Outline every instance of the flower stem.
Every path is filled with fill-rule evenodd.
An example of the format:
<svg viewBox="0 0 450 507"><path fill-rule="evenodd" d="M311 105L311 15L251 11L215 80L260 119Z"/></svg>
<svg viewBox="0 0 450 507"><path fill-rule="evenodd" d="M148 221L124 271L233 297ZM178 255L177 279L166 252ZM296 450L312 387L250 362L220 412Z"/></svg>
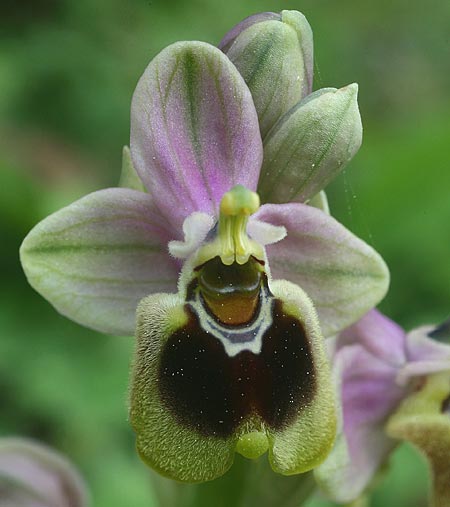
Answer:
<svg viewBox="0 0 450 507"><path fill-rule="evenodd" d="M268 507L300 507L315 490L315 483L311 473L287 477L274 473L271 469L265 456L260 459L252 461L236 455L235 463L228 473L217 480L202 484L182 484L154 475L154 487L159 500L158 507L209 507L213 505L217 507Z"/></svg>

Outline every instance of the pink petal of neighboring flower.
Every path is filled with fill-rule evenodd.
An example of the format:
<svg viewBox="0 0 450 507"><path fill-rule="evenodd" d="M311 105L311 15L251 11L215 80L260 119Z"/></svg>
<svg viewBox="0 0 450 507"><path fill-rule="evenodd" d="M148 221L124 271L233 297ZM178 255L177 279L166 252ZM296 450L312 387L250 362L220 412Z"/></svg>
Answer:
<svg viewBox="0 0 450 507"><path fill-rule="evenodd" d="M324 463L316 471L316 478L325 493L338 502L350 502L360 495L369 484L378 468L385 460L397 442L385 435L384 424L406 394L406 390L395 384L396 369L373 355L358 344L345 346L335 354L334 365L341 387L340 393L343 415L343 433L340 447L335 448Z"/></svg>
<svg viewBox="0 0 450 507"><path fill-rule="evenodd" d="M0 502L1 506L58 507L86 507L88 503L87 491L79 474L67 460L52 450L42 445L29 440L16 438L2 438L0 442Z"/></svg>
<svg viewBox="0 0 450 507"><path fill-rule="evenodd" d="M399 371L397 378L397 382L403 385L407 383L414 377L427 375L444 371L450 371L450 345L438 341L429 337L436 327L432 326L423 326L408 333L406 343L406 352L408 360L407 364Z"/></svg>
<svg viewBox="0 0 450 507"><path fill-rule="evenodd" d="M285 227L287 231L287 238L266 248L273 278L288 280L300 286L311 298L317 310L324 335L330 336L350 325L356 321L383 298L387 290L389 279L389 273L383 260L371 247L359 239L335 220L317 208L298 203L276 205L264 205L252 218Z"/></svg>
<svg viewBox="0 0 450 507"><path fill-rule="evenodd" d="M230 61L219 49L203 42L178 42L166 48L150 63L139 82L133 97L131 115L131 150L134 166L160 211L172 225L175 239L182 239L181 231L184 219L193 212L198 211L216 215L222 195L236 184L241 184L252 190L256 189L262 158L262 147L257 116L250 92L242 77Z"/></svg>
<svg viewBox="0 0 450 507"><path fill-rule="evenodd" d="M149 195L135 190L114 188L102 190L88 195L48 217L37 225L26 237L21 248L21 261L30 284L62 314L81 324L106 333L125 335L134 334L136 308L140 300L151 293L175 291L179 265L168 255L166 244L170 237L164 218L157 212Z"/></svg>
<svg viewBox="0 0 450 507"><path fill-rule="evenodd" d="M435 328L427 326L417 329L407 334L396 324L376 310L371 310L355 324L346 329L333 340L330 349L342 408L343 420L340 438L324 464L317 469L316 476L320 486L333 500L340 502L350 502L360 495L370 484L375 474L396 444L396 440L387 435L385 426L389 418L398 408L414 387L413 378L444 370L450 371L450 346L428 338Z"/></svg>
<svg viewBox="0 0 450 507"><path fill-rule="evenodd" d="M406 355L405 346L406 334L400 326L377 310L373 309L366 314L357 322L342 332L337 339L337 348L339 349L350 344L357 343L361 345L369 352L381 360L396 367L402 367L406 360Z"/></svg>

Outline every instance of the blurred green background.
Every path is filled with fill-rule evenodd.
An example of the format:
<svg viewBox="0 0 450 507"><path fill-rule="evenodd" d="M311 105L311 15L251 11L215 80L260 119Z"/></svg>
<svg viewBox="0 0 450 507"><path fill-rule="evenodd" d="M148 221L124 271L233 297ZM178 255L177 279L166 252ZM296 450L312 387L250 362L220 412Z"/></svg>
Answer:
<svg viewBox="0 0 450 507"><path fill-rule="evenodd" d="M102 336L66 320L28 286L18 261L18 248L25 234L42 218L86 193L118 183L122 146L129 141L129 106L135 84L152 56L175 40L198 39L217 44L223 34L241 19L253 13L269 10L298 9L308 17L315 34L315 88L345 85L356 80L360 86L359 101L366 135L361 151L328 191L333 215L381 252L392 271L392 285L381 309L406 328L445 320L450 309L450 31L450 3L440 0L380 1L340 0L268 1L174 0L3 0L0 15L0 217L2 278L0 296L0 435L23 435L43 440L71 457L85 476L93 494L93 505L103 507L150 507L156 504L147 470L134 453L134 438L126 420L127 379L133 339ZM393 455L390 472L373 493L373 506L425 507L427 480L423 460L406 445ZM309 505L316 507L331 505L316 497Z"/></svg>

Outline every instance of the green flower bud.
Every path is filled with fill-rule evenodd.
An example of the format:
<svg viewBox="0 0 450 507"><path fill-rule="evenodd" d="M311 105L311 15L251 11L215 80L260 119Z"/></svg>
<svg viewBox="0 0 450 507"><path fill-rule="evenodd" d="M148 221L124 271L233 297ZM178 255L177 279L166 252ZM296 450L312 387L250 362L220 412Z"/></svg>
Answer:
<svg viewBox="0 0 450 507"><path fill-rule="evenodd" d="M264 159L258 189L262 202L282 203L294 200L304 202L311 198L328 184L345 166L359 149L362 139L362 125L357 100L358 85L352 84L341 89L327 88L316 91L290 110L273 128L264 141Z"/></svg>
<svg viewBox="0 0 450 507"><path fill-rule="evenodd" d="M239 24L226 35L219 46L225 52L241 73L250 89L254 100L259 120L261 132L263 138L278 119L312 90L313 62L313 42L311 28L303 14L296 11L283 11L279 15L271 13L251 17Z"/></svg>

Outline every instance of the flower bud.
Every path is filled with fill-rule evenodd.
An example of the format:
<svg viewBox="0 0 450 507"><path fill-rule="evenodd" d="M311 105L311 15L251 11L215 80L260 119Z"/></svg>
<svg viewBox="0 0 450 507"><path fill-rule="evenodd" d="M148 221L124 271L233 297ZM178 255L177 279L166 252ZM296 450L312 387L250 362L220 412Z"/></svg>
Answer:
<svg viewBox="0 0 450 507"><path fill-rule="evenodd" d="M300 100L312 91L313 60L313 48L312 31L305 17L297 11L282 11L281 14L265 13L247 18L231 30L224 38L219 46L232 61L244 78L251 91L258 114L261 132L263 138L278 119Z"/></svg>
<svg viewBox="0 0 450 507"><path fill-rule="evenodd" d="M294 200L302 202L307 201L328 184L345 166L359 149L362 139L362 125L357 100L358 85L352 84L341 89L327 88L316 91L294 107L279 120L264 140L264 159L258 189L262 202L283 203Z"/></svg>
<svg viewBox="0 0 450 507"><path fill-rule="evenodd" d="M238 36L245 30L255 24L263 22L272 20L281 21L281 15L278 13L268 12L264 12L249 16L229 30L220 42L219 47L222 51L226 53L230 48L233 44Z"/></svg>
<svg viewBox="0 0 450 507"><path fill-rule="evenodd" d="M82 480L73 466L60 455L41 445L24 439L12 438L2 438L0 442L0 505L19 506L47 507L51 506L66 507L86 507L88 503L87 494Z"/></svg>

